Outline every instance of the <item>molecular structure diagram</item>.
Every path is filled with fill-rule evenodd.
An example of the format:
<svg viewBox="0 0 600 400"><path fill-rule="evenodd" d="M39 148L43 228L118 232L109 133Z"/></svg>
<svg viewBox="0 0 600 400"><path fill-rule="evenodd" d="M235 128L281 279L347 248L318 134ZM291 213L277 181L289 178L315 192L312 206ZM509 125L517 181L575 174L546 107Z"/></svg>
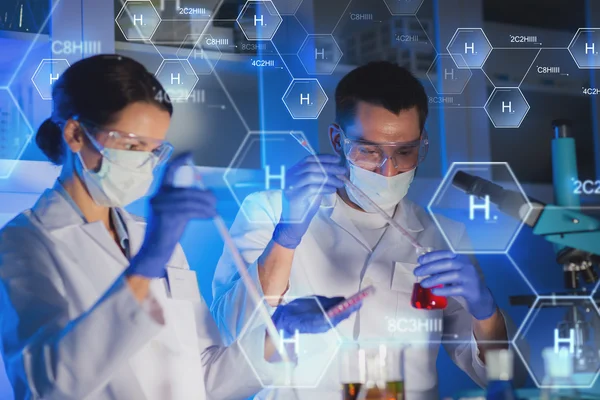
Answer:
<svg viewBox="0 0 600 400"><path fill-rule="evenodd" d="M438 96L457 96L463 94L475 71L481 71L493 88L484 104L470 107L483 109L495 128L519 128L530 108L521 88L529 72L534 68L539 73L558 75L562 73L559 66L534 66L545 49L568 53L579 70L600 69L600 28L580 28L566 47L546 47L539 45L537 36L520 36L514 41L530 47L514 47L506 50L526 49L535 53L522 79L514 86L500 86L485 70L486 62L495 49L482 28L462 27L457 29L443 49L436 48L424 28L422 38L403 34L393 39L405 42L427 42L436 53L426 75ZM281 93L281 99L293 120L317 120L329 100L320 81L335 72L344 55L334 35L347 11L356 0L349 0L344 12L329 33L309 33L297 16L302 0L285 1L273 0L247 0L234 21L248 42L256 44L255 49L267 44L291 80L287 89ZM219 21L213 17L218 7L214 11L207 8L179 8L181 14L192 15L206 24L201 32L187 35L179 44L174 57L165 55L160 46L161 26L170 29L173 25L164 19L150 0L125 0L114 21L127 41L150 44L162 59L154 74L163 85L170 101L185 101L194 95L194 90L201 76L214 75L223 91L227 93L216 67L223 54L222 47L230 45L228 40L207 32L208 23ZM542 377L529 363L521 347L521 340L535 334L534 323L544 306L555 307L567 302L569 308L575 304L586 310L600 325L600 311L593 300L597 287L589 295L576 297L541 296L520 270L508 252L524 223L506 222L504 241L497 241L495 248L472 247L474 251L470 253L452 241L444 231L444 224L436 216L442 211L450 178L457 170L478 171L482 168L500 168L505 170L518 191L527 198L507 163L454 163L442 181L427 209L451 249L457 253L504 255L536 297L536 301L522 323L512 343L538 386L543 386ZM293 55L298 58L306 75L296 76L288 66L274 39L284 20L283 15L296 19L306 35ZM42 59L30 80L43 100L50 100L52 83L70 66L66 59ZM411 17L423 28L417 14L424 0L383 0L390 17ZM0 134L0 158L19 158L18 153L26 146L23 142L6 144ZM267 136L279 141L283 138L290 140L288 132L252 132L247 128L248 135L240 147L240 153L246 143L256 143L255 138ZM0 87L0 108L3 103L18 104L8 87ZM32 129L20 109L12 118L16 118L26 132L24 137L31 138ZM251 61L254 67L274 67L274 61L265 58ZM242 187L245 182L233 182L234 176L225 181L238 202L236 184ZM321 376L316 370L314 375L298 387L314 387ZM598 378L599 363L592 378L576 387L591 387ZM600 95L599 89L583 87L583 94ZM15 156L5 156L2 150L9 145ZM10 175L10 170L0 169L0 178ZM330 343L327 348L337 351L338 343ZM234 159L227 171L234 170L238 160ZM554 343L567 340L556 334ZM491 223L502 224L503 220L496 221L494 216ZM7 113L0 113L0 118L9 118ZM333 354L327 354L328 361L333 358ZM370 18L357 14L356 18ZM235 106L239 118L243 119Z"/></svg>

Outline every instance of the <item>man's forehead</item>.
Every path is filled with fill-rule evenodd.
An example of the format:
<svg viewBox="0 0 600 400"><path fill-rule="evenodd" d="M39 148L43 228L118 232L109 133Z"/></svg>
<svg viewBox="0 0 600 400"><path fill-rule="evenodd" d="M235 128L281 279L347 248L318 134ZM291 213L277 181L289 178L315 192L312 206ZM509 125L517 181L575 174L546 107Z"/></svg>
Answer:
<svg viewBox="0 0 600 400"><path fill-rule="evenodd" d="M421 134L420 127L419 115L416 107L411 109L400 111L397 115L391 112L382 107L369 105L370 106L357 107L357 111L352 119L349 120L344 128L347 137L353 139L362 139L375 142L405 142L418 140Z"/></svg>

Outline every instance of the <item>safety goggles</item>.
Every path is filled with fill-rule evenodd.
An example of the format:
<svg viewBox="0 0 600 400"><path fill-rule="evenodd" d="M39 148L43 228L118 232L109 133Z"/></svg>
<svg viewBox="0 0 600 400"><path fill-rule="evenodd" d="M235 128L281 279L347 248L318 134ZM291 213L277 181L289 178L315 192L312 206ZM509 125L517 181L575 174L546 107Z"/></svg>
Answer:
<svg viewBox="0 0 600 400"><path fill-rule="evenodd" d="M131 151L139 152L141 154L147 153L147 157L139 157L140 163L138 168L150 163L154 169L167 161L173 152L173 146L169 142L162 140L140 136L130 133L126 133L114 130L110 130L102 128L88 121L81 120L78 116L72 119L78 121L86 135L97 150L111 161L119 164L118 160L110 160L110 152L104 149Z"/></svg>
<svg viewBox="0 0 600 400"><path fill-rule="evenodd" d="M419 140L408 142L395 142L375 143L363 140L348 139L343 131L341 133L343 151L347 160L360 168L372 171L383 167L386 162L390 161L395 168L399 170L409 170L418 166L425 158L427 154L429 143L427 134L424 129Z"/></svg>

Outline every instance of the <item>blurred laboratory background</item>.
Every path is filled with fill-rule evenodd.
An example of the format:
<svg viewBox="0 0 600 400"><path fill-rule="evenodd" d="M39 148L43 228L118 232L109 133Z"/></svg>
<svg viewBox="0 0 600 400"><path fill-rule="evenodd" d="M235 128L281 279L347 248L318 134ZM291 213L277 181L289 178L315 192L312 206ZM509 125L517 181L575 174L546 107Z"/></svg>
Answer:
<svg viewBox="0 0 600 400"><path fill-rule="evenodd" d="M32 139L39 125L52 113L48 86L39 74L55 73L82 58L99 53L115 53L135 58L155 73L171 60L185 60L199 78L183 99L174 99L175 111L168 139L180 150L192 150L196 163L204 168L207 184L216 192L222 217L230 224L238 211L240 199L228 187L225 179L229 166L261 166L260 153L240 164L236 159L251 134L260 139L260 132L301 131L317 152L331 153L326 127L334 120L334 89L341 77L357 66L376 60L390 60L408 68L422 81L430 98L430 116L426 126L431 143L426 161L420 167L408 196L425 207L431 202L454 163L490 162L507 164L514 175L489 172L485 178L504 185L522 188L527 195L546 203L554 203L552 157L553 119L570 119L576 147L579 180L600 184L599 102L594 90L600 83L597 68L579 68L568 48L580 29L600 27L600 2L592 0L421 0L412 13L392 16L393 0L285 0L272 0L282 21L270 40L248 40L238 21L246 3L242 0L151 0L160 19L151 41L134 39L124 0L0 0L0 226L34 204L36 198L55 181L60 169L48 163ZM538 356L543 348L531 339L562 324L561 317L531 311L536 295L566 292L563 271L552 244L525 227L515 230L516 237L507 254L477 254L488 283L498 302L518 324L530 324L526 338ZM463 89L451 94L439 93L440 63L460 28L484 33L491 47L482 67L468 69ZM201 290L208 304L212 301L211 281L223 244L212 222L194 222L182 242L191 266L197 271ZM299 118L285 101L294 80L317 79L328 99L321 111L310 118ZM528 107L514 126L500 127L486 107L496 88L519 88ZM438 362L441 397L450 396L477 386L441 352ZM315 37L324 40L338 57L317 72L303 51L315 51ZM600 215L600 195L594 190L582 194L581 201L590 215ZM598 353L600 338L589 333L593 347L586 372L593 377L600 367ZM10 387L0 372L0 398L10 398ZM133 213L145 215L145 198L127 208ZM590 282L577 288L578 294L592 295L597 283ZM542 368L540 356L529 366L533 376ZM597 313L588 322L591 332L600 325ZM447 195L451 205L464 194L457 191ZM258 169L249 168L240 172L253 176ZM530 375L527 385L534 388L536 382Z"/></svg>

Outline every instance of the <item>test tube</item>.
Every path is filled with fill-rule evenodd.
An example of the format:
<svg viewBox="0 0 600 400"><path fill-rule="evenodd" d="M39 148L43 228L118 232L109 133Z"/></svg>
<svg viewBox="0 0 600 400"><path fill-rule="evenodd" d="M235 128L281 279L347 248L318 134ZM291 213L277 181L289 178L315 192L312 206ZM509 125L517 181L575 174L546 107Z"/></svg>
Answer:
<svg viewBox="0 0 600 400"><path fill-rule="evenodd" d="M355 305L367 297L375 293L375 286L369 286L354 295L343 301L338 305L327 311L327 317L331 318L335 317L346 311L349 308Z"/></svg>
<svg viewBox="0 0 600 400"><path fill-rule="evenodd" d="M414 308L419 309L435 310L436 309L443 309L447 307L447 298L445 297L435 295L432 291L433 288L423 288L420 283L420 277L416 277L416 281L413 286L413 290L411 298L411 304ZM435 250L430 247L424 247L417 249L417 257L419 257ZM443 285L439 285L434 287L437 288L443 287Z"/></svg>

